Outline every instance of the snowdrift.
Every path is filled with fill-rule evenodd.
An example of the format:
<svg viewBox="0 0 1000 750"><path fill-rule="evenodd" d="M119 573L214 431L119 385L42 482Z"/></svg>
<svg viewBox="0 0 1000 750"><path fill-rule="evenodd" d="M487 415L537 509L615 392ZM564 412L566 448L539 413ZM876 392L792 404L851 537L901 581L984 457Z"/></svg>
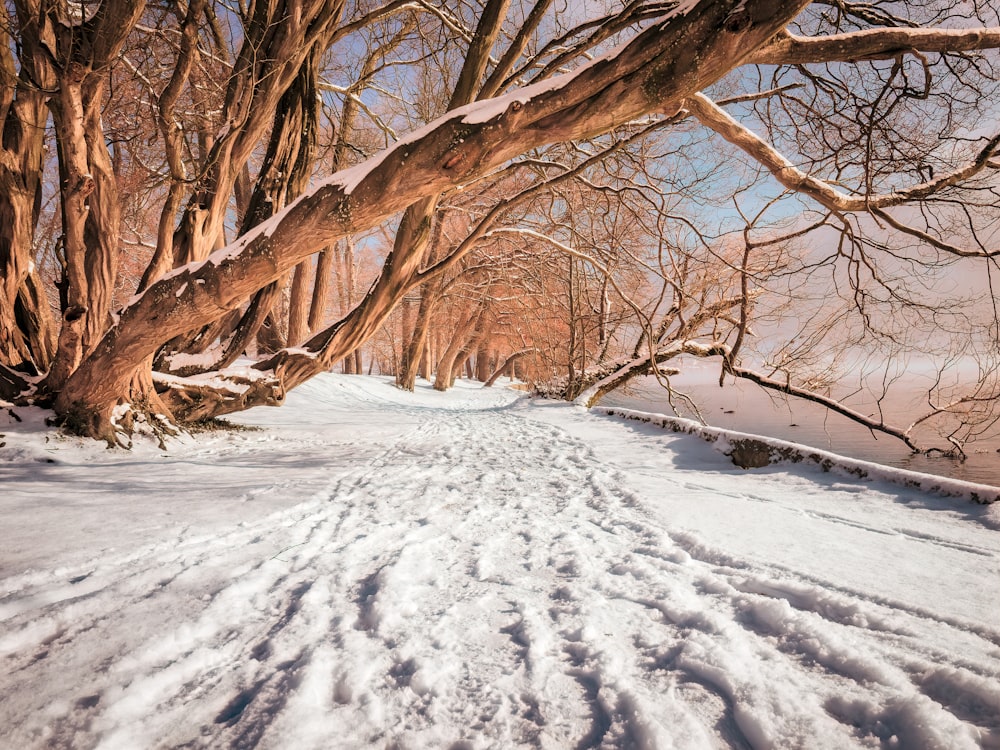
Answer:
<svg viewBox="0 0 1000 750"><path fill-rule="evenodd" d="M742 468L748 469L783 463L804 463L818 466L823 470L864 479L879 480L947 497L966 499L976 503L987 504L1000 500L1000 488L897 468L844 456L788 441L704 425L692 420L660 414L613 407L592 407L594 412L655 425L669 431L694 435L712 444L718 451L732 459L733 463Z"/></svg>

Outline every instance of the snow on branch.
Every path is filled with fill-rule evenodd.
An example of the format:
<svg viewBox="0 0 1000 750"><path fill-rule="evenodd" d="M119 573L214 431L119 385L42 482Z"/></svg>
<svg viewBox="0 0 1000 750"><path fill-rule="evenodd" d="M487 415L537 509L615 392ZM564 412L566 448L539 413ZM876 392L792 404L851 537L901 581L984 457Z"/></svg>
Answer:
<svg viewBox="0 0 1000 750"><path fill-rule="evenodd" d="M759 64L788 65L839 62L854 62L864 60L891 59L908 52L932 53L957 53L1000 48L1000 27L971 29L880 28L818 37L803 37L787 33L781 33L765 46L752 55L749 62Z"/></svg>

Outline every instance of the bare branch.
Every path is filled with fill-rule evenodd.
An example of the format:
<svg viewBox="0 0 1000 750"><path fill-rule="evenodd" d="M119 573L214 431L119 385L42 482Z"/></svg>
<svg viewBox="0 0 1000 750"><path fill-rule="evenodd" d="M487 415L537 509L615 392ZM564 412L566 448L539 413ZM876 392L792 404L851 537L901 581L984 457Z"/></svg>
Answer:
<svg viewBox="0 0 1000 750"><path fill-rule="evenodd" d="M954 29L893 28L879 28L812 38L782 33L751 56L749 62L754 64L791 65L838 62L855 62L865 60L892 59L900 55L913 52L928 53L956 53L1000 48L1000 28Z"/></svg>

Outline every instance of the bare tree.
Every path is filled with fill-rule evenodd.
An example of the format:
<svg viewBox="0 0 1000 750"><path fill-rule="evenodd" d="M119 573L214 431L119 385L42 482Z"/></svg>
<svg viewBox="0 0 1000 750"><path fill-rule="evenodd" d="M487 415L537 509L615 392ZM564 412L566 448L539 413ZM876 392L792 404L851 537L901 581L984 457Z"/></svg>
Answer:
<svg viewBox="0 0 1000 750"><path fill-rule="evenodd" d="M21 2L6 4L2 112L5 124L0 215L18 218L0 239L5 287L0 303L0 363L9 396L47 400L75 431L114 442L139 418L161 426L283 400L285 392L353 353L372 338L405 294L454 267L501 221L512 230L506 196L480 212L466 237L432 260L427 253L435 213L456 193L519 161L537 160L551 144L584 143L639 119L689 129L691 119L743 155L749 185L776 184L802 209L817 206L842 229L844 257L860 309L869 304L867 284L884 282L900 243L978 262L991 262L989 227L998 134L963 126L962 118L983 111L996 83L990 55L1000 44L996 15L958 24L949 3L856 5L760 0L623 4L600 16L563 22L545 0L512 10L507 0L489 0L467 17L431 3L344 4L335 0L259 0L235 7L217 3ZM101 116L114 83L126 75L155 94L160 173L155 247L136 296L118 311L112 301L122 259L122 193ZM394 228L392 248L372 288L340 319L239 373L225 368L272 306L273 289L291 273L297 280L293 333L320 326L321 315L304 315L309 273L338 241L383 226ZM316 151L316 92L323 92L323 68L365 37L373 62L354 81L333 88L365 114L366 128L345 121L341 141L353 164L306 189ZM33 275L38 202L49 191L59 194L63 267L57 305L61 319L55 348L37 275ZM597 311L585 334L609 352L608 292L589 260L577 258L588 275L571 307ZM431 68L451 77L449 101L403 105L389 84L409 86ZM145 69L141 59L119 62L120 51L149 30L173 55L168 75ZM59 183L47 186L39 158L49 117L59 160ZM180 364L218 369L211 383L186 377ZM741 338L725 360L731 372L740 366ZM391 142L378 154L363 146L380 136ZM226 84L213 99L205 93L221 75ZM552 183L556 169L542 170L536 183ZM328 279L330 260L317 266ZM741 316L739 302L725 314ZM372 108L375 93L387 102Z"/></svg>

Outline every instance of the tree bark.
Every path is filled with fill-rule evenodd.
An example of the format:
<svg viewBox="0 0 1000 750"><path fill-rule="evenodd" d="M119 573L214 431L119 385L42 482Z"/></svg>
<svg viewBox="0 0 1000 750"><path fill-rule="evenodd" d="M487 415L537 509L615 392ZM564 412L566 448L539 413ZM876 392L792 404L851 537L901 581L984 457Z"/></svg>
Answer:
<svg viewBox="0 0 1000 750"><path fill-rule="evenodd" d="M35 272L33 240L39 216L44 149L44 128L47 110L40 92L17 74L6 28L10 22L5 13L0 18L0 118L3 137L0 146L0 364L38 374L47 370L54 352L55 337L49 304Z"/></svg>
<svg viewBox="0 0 1000 750"><path fill-rule="evenodd" d="M295 346L303 341L309 334L307 324L310 298L309 291L312 272L312 263L310 259L296 266L293 276L289 302L287 342L289 346Z"/></svg>
<svg viewBox="0 0 1000 750"><path fill-rule="evenodd" d="M404 390L414 391L417 374L423 369L425 378L430 379L427 371L428 353L428 336L433 315L444 290L439 279L433 279L421 286L421 297L416 317L409 340L405 344L400 373L397 377L397 385Z"/></svg>
<svg viewBox="0 0 1000 750"><path fill-rule="evenodd" d="M317 261L315 279L308 320L308 326L310 330L315 331L321 328L326 322L326 308L330 290L330 283L334 268L335 254L335 248L326 248L319 253Z"/></svg>
<svg viewBox="0 0 1000 750"><path fill-rule="evenodd" d="M203 174L187 205L175 239L175 265L202 261L214 250L222 234L231 197L238 179L269 127L274 127L284 114L282 108L287 106L290 120L317 104L314 81L312 98L295 103L284 99L286 92L300 84L335 35L344 4L342 0L310 3L294 3L287 0L261 0L253 4L243 29L243 41L228 82L225 99L222 105L224 131L207 149ZM291 197L278 170L262 167L256 199L251 198L243 224L243 233L274 213L274 209L266 205L267 197ZM300 136L308 138L314 134L283 130L278 133L287 136L289 151L293 154L300 148ZM278 143L276 149L268 149L277 160L286 155Z"/></svg>
<svg viewBox="0 0 1000 750"><path fill-rule="evenodd" d="M319 115L318 96L318 68L321 49L316 45L304 58L297 75L279 100L266 153L243 215L243 233L265 221L303 192L308 182L316 152ZM299 343L307 337L308 293L307 276L311 271L311 261L303 261L297 265L292 277L289 304L289 316L285 336L279 333L280 327L275 305L281 296L280 288L268 286L258 292L227 338L219 342L220 356L200 366L202 372L228 367L256 337L260 350L272 352ZM209 326L179 337L170 343L160 355L165 360L174 352L203 351L212 346L220 331ZM203 216L190 208L186 217ZM187 374L193 374L199 369L191 368Z"/></svg>
<svg viewBox="0 0 1000 750"><path fill-rule="evenodd" d="M485 335L477 348L475 356L475 378L481 382L486 382L490 375L490 356L489 337Z"/></svg>
<svg viewBox="0 0 1000 750"><path fill-rule="evenodd" d="M485 300L479 306L461 322L453 333L449 343L437 364L436 375L433 386L435 390L444 391L452 387L455 381L456 365L459 370L464 363L462 355L466 352L470 342L475 342L483 323Z"/></svg>
<svg viewBox="0 0 1000 750"><path fill-rule="evenodd" d="M48 100L58 145L64 260L63 277L62 326L52 364L43 387L57 393L82 360L92 352L111 323L111 308L119 256L121 213L118 188L100 117L107 80L105 68L118 53L141 14L146 3L107 0L90 22L68 27L58 17L59 6L47 10L38 20L39 44L47 43L54 52L53 66L58 92Z"/></svg>

